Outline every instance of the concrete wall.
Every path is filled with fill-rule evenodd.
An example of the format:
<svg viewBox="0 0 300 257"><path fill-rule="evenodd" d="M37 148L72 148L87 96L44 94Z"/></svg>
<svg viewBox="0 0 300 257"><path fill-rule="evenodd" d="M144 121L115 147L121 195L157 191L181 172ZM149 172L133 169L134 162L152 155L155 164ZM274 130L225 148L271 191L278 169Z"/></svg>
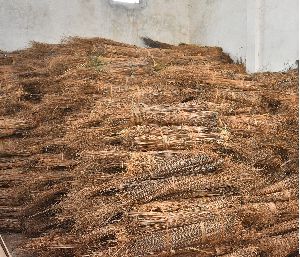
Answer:
<svg viewBox="0 0 300 257"><path fill-rule="evenodd" d="M95 36L104 37L133 44L141 45L140 36L146 36L155 38L158 40L177 44L181 42L189 42L189 37L188 0L142 0L140 4L117 4L111 0L0 0L0 49L9 50L19 49L28 46L29 41L37 41L53 43L59 42L63 36L72 36L91 37Z"/></svg>
<svg viewBox="0 0 300 257"><path fill-rule="evenodd" d="M144 36L168 43L177 44L181 42L212 46L220 46L236 61L245 62L248 72L263 71L279 71L291 67L295 67L295 63L298 58L298 0L161 0L141 0L140 4L118 4L111 0L0 0L0 49L8 51L27 47L31 40L52 43L58 43L63 37L70 36L92 37L96 36L108 38L119 41L138 45L142 45L140 37Z"/></svg>
<svg viewBox="0 0 300 257"><path fill-rule="evenodd" d="M261 26L259 31L261 39L260 40L259 64L260 70L269 70L274 71L281 70L282 68L286 69L296 66L295 62L299 55L299 19L298 15L299 7L299 0L286 0L282 1L266 0L261 0L261 9L262 11L260 19Z"/></svg>
<svg viewBox="0 0 300 257"><path fill-rule="evenodd" d="M232 58L236 61L241 61L245 62L246 58L246 51L247 43L246 45L247 31L246 29L247 25L247 5L245 0L191 0L190 7L190 19L191 23L190 28L190 42L202 45L217 46L221 46L225 52L229 53Z"/></svg>
<svg viewBox="0 0 300 257"><path fill-rule="evenodd" d="M190 9L191 28L190 41L201 45L220 46L236 61L241 61L246 64L248 72L265 71L278 71L296 67L296 60L298 60L299 52L298 48L299 42L299 26L298 17L299 4L298 0L221 0L191 0Z"/></svg>

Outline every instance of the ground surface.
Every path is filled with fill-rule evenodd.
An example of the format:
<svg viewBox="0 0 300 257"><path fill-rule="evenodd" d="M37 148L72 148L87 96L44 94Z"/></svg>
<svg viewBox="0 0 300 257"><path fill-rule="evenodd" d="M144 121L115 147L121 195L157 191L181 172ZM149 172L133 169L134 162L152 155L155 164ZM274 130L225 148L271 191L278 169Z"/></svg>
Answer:
<svg viewBox="0 0 300 257"><path fill-rule="evenodd" d="M297 255L298 241L298 71L283 73L246 74L243 66L235 64L218 48L201 47L189 45L171 46L162 44L163 49L144 49L101 39L71 39L63 44L51 45L34 43L30 49L12 53L0 53L0 228L2 232L22 233L27 239L16 250L20 255L43 256L248 256L284 257Z"/></svg>

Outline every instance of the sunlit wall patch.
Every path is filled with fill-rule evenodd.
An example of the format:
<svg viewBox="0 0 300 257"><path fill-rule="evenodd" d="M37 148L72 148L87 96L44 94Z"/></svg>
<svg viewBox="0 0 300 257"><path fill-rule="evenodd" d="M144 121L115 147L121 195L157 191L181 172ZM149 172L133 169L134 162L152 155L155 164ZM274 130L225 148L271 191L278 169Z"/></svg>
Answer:
<svg viewBox="0 0 300 257"><path fill-rule="evenodd" d="M113 0L113 2L127 3L131 4L129 3L134 4L139 4L140 2L140 0Z"/></svg>
<svg viewBox="0 0 300 257"><path fill-rule="evenodd" d="M112 7L122 7L126 9L141 9L147 6L146 5L147 0L109 0L110 3Z"/></svg>

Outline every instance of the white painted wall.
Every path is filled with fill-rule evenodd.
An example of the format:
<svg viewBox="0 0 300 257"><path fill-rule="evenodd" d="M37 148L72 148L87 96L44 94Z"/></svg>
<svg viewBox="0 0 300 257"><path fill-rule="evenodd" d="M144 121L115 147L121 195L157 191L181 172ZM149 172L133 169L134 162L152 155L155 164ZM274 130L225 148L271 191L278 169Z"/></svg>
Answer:
<svg viewBox="0 0 300 257"><path fill-rule="evenodd" d="M236 61L241 61L245 62L246 58L246 51L247 43L246 45L247 29L246 31L247 23L247 4L245 0L191 0L190 7L190 16L191 24L190 42L202 45L215 46L221 46L225 52L229 53L232 58Z"/></svg>
<svg viewBox="0 0 300 257"><path fill-rule="evenodd" d="M140 37L145 36L164 42L175 44L183 42L212 46L220 46L236 61L245 62L248 72L263 71L279 71L295 66L295 62L298 58L298 37L299 33L298 22L298 0L161 0L141 0L141 4L117 4L110 0L0 0L0 49L8 51L27 47L31 40L52 43L58 43L63 37L70 36L92 37L96 36L108 38L119 41L138 45L142 45Z"/></svg>
<svg viewBox="0 0 300 257"><path fill-rule="evenodd" d="M91 37L96 36L109 38L114 40L128 43L141 45L140 36L146 36L156 38L157 40L169 42L175 44L182 42L189 42L189 37L188 0L141 0L141 5L114 4L112 0L0 0L0 49L9 51L26 47L30 41L37 41L55 43L59 42L64 36L72 36Z"/></svg>
<svg viewBox="0 0 300 257"><path fill-rule="evenodd" d="M299 0L293 0L200 0L191 0L190 5L190 14L191 26L190 42L205 45L222 47L225 52L229 53L234 60L245 62L248 72L265 71L279 71L296 67L296 62L299 58L299 52L298 48L299 42L299 16L298 12L299 8Z"/></svg>
<svg viewBox="0 0 300 257"><path fill-rule="evenodd" d="M259 64L260 70L267 70L274 71L281 70L282 68L286 69L296 66L295 62L299 55L299 19L298 15L299 7L299 0L286 0L282 1L266 0L261 0L262 14L261 13L260 41Z"/></svg>

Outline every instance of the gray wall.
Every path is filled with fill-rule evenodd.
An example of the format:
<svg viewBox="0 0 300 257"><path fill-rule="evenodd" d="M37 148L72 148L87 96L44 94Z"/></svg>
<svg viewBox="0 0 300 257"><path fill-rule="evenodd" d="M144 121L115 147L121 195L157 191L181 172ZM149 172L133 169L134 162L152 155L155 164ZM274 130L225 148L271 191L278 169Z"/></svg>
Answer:
<svg viewBox="0 0 300 257"><path fill-rule="evenodd" d="M212 46L220 46L236 61L245 62L248 72L263 71L279 71L291 67L295 67L295 63L298 58L298 0L161 0L141 0L141 4L117 4L111 0L0 0L0 49L8 51L27 47L31 40L52 43L58 43L63 37L70 36L93 37L97 36L138 45L142 45L140 37L144 36L168 43L177 44L181 42Z"/></svg>

